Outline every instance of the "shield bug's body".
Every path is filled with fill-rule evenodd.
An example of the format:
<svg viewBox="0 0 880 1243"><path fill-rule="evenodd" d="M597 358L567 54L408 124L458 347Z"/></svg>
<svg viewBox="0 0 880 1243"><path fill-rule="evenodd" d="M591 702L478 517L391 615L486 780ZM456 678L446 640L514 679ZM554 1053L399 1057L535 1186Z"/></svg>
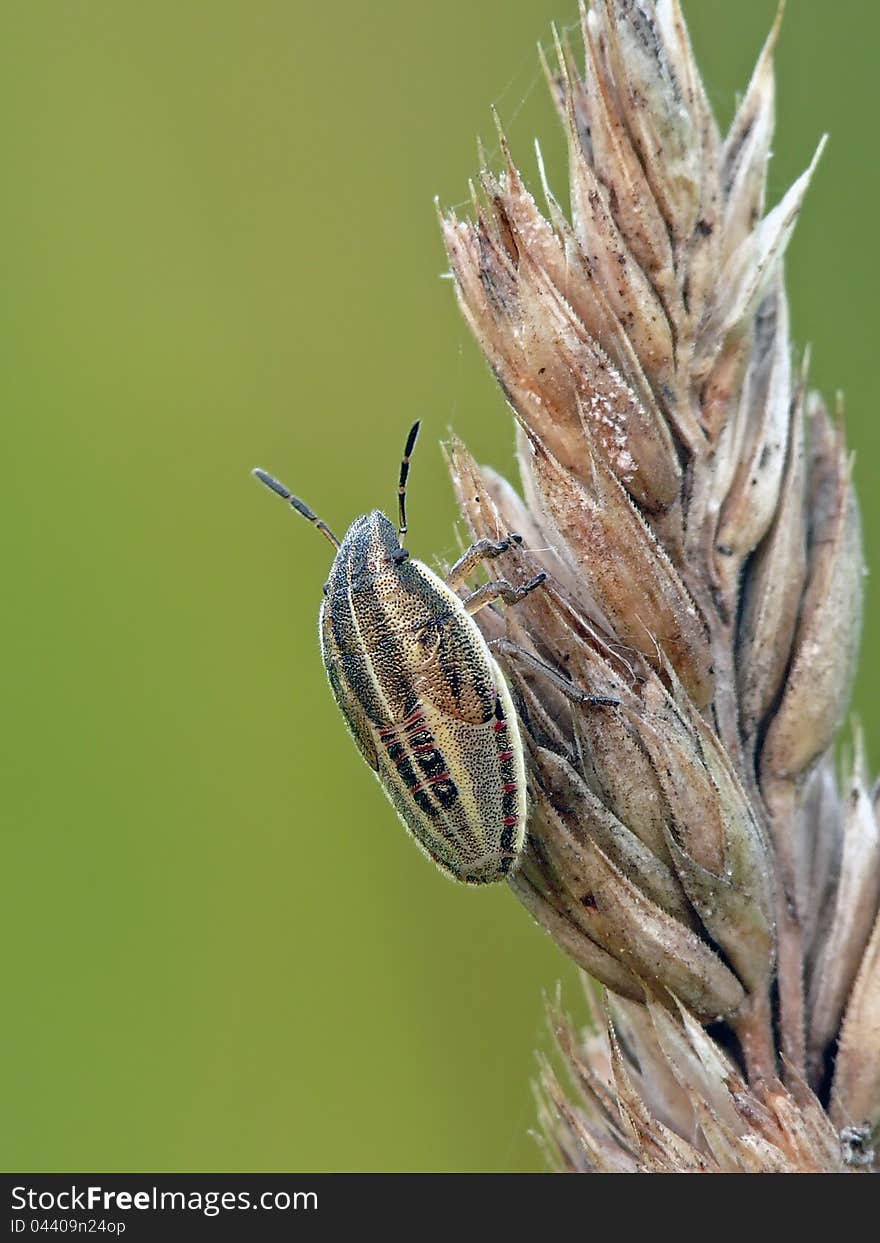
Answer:
<svg viewBox="0 0 880 1243"><path fill-rule="evenodd" d="M403 822L420 847L452 878L472 885L503 880L517 864L525 836L526 784L523 750L513 703L502 673L471 614L499 598L513 604L545 580L543 574L518 589L499 579L462 598L457 592L480 563L509 549L516 536L497 541L482 540L466 551L444 580L405 551L405 489L409 460L418 431L418 422L410 432L401 468L399 492L400 520L398 531L379 510L356 519L341 542L305 504L262 470L253 473L322 531L337 549L320 610L320 645L331 688L359 750L377 776Z"/></svg>

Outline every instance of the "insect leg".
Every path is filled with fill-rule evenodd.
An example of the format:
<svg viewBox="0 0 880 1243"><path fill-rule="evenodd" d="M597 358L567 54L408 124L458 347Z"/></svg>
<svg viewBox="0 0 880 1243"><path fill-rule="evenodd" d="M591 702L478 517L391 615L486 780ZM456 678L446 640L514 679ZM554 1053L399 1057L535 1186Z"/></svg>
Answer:
<svg viewBox="0 0 880 1243"><path fill-rule="evenodd" d="M507 604L516 604L544 582L547 576L544 572L540 574L519 588L514 588L507 580L496 580L488 582L477 589L464 599L462 603L469 614L473 615L481 609L499 599L503 600Z"/></svg>
<svg viewBox="0 0 880 1243"><path fill-rule="evenodd" d="M488 645L491 650L504 653L549 679L565 696L578 703L596 706L620 706L621 700L612 697L591 695L563 676L551 666L539 659L511 640L504 637L489 641Z"/></svg>
<svg viewBox="0 0 880 1243"><path fill-rule="evenodd" d="M498 542L485 538L477 541L463 553L450 569L446 577L447 585L455 591L463 585L477 567L485 560L494 558L510 550L513 545L522 544L522 537L512 534Z"/></svg>

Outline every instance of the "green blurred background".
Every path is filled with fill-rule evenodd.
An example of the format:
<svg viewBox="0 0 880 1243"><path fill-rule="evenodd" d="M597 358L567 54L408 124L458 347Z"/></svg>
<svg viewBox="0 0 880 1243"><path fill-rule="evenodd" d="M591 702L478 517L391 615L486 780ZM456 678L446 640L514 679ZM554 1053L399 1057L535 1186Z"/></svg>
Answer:
<svg viewBox="0 0 880 1243"><path fill-rule="evenodd" d="M0 1166L13 1170L525 1170L541 1168L529 1131L534 1048L546 1047L541 995L559 980L576 1006L576 974L506 891L470 892L443 881L411 845L343 731L319 662L315 619L331 550L249 478L258 462L297 487L338 531L367 507L391 505L402 438L415 414L425 421L411 489L411 548L429 561L454 549L454 511L437 442L453 424L482 458L510 470L513 438L502 401L454 307L431 200L464 201L479 130L491 141L490 104L496 103L533 185L532 135L541 133L557 186L562 186L561 144L534 51L553 21L574 22L574 0L449 0L443 5L164 0L7 1L0 11L3 284L0 379L3 409L5 933L3 1060L7 1073ZM795 339L814 345L813 378L828 394L845 387L871 561L879 554L880 490L873 486L877 260L876 51L880 9L860 1L790 3L779 53L779 131L769 180L774 201L808 161L823 130L832 137L789 255ZM726 123L774 14L772 0L701 0L686 5L712 100ZM856 702L871 739L880 731L880 661L868 631Z"/></svg>

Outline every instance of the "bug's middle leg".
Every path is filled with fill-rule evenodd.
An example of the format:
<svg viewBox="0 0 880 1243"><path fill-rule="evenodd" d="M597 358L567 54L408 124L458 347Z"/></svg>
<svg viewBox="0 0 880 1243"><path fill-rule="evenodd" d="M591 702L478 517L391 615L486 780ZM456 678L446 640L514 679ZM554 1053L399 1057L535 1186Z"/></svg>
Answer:
<svg viewBox="0 0 880 1243"><path fill-rule="evenodd" d="M486 560L495 558L509 551L511 547L522 543L522 536L512 534L504 539L497 541L485 538L479 540L469 547L453 565L446 576L447 585L454 590L464 585L474 570Z"/></svg>

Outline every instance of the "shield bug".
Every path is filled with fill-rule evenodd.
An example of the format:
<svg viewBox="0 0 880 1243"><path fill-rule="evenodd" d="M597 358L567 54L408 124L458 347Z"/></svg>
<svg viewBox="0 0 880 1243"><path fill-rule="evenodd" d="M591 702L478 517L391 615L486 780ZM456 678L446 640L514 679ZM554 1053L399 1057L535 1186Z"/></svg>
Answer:
<svg viewBox="0 0 880 1243"><path fill-rule="evenodd" d="M336 550L320 611L319 628L322 655L332 692L359 749L418 845L450 876L465 883L482 884L503 880L517 864L525 836L526 778L522 744L510 690L472 614L499 599L514 604L545 581L542 573L518 589L499 578L462 597L458 594L478 565L509 550L521 537L477 541L453 566L444 580L406 551L406 484L419 426L416 422L409 433L400 469L398 529L378 509L355 520L341 542L306 504L260 468L253 474L326 535Z"/></svg>

